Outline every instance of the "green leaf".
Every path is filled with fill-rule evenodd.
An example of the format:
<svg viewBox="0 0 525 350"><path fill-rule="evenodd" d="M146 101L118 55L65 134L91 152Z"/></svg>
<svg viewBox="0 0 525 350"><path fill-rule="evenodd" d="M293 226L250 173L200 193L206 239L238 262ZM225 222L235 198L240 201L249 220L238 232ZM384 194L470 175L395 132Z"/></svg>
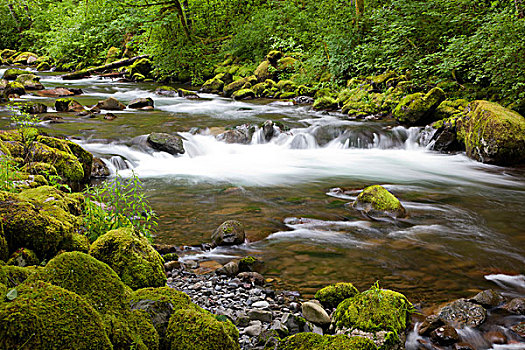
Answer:
<svg viewBox="0 0 525 350"><path fill-rule="evenodd" d="M18 292L15 287L14 289L11 289L6 295L6 299L10 301L12 301L18 297Z"/></svg>

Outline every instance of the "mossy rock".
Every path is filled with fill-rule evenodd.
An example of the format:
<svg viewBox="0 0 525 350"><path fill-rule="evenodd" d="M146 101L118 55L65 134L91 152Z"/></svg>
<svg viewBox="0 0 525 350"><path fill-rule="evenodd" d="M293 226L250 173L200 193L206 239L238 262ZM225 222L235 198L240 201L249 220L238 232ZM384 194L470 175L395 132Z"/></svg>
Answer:
<svg viewBox="0 0 525 350"><path fill-rule="evenodd" d="M16 95L20 96L25 94L26 92L23 84L20 83L15 81L16 82L9 82L6 86L4 90L4 95L7 97Z"/></svg>
<svg viewBox="0 0 525 350"><path fill-rule="evenodd" d="M398 75L394 72L392 71L388 71L380 75L367 77L366 80L370 82L372 84L377 88L385 88L386 86L386 82L391 79L395 78Z"/></svg>
<svg viewBox="0 0 525 350"><path fill-rule="evenodd" d="M19 248L13 253L7 263L9 265L21 267L32 266L40 264L40 261L37 256L32 250L25 248Z"/></svg>
<svg viewBox="0 0 525 350"><path fill-rule="evenodd" d="M40 63L39 63L37 67L36 66L37 71L41 72L43 71L47 71L51 69L51 65L47 62L42 62Z"/></svg>
<svg viewBox="0 0 525 350"><path fill-rule="evenodd" d="M90 254L99 260L108 264L112 269L116 271L124 283L134 289L150 287L161 287L166 285L166 277L163 264L163 260L159 253L151 246L146 238L135 234L132 228L121 228L109 232L101 236L91 245Z"/></svg>
<svg viewBox="0 0 525 350"><path fill-rule="evenodd" d="M26 91L31 90L43 90L44 86L40 83L40 77L36 75L32 74L21 74L23 75L18 75L15 81L16 82L21 83Z"/></svg>
<svg viewBox="0 0 525 350"><path fill-rule="evenodd" d="M468 113L465 117L458 120L458 138L464 142L467 154L471 158L486 163L501 165L506 165L521 164L525 162L525 118L521 115L496 103L485 101L474 101L468 105L467 109Z"/></svg>
<svg viewBox="0 0 525 350"><path fill-rule="evenodd" d="M290 71L295 71L299 61L297 59L290 57L286 56L278 60L277 65L277 69L279 72Z"/></svg>
<svg viewBox="0 0 525 350"><path fill-rule="evenodd" d="M110 47L107 52L106 57L105 64L108 64L117 61L121 56L121 50L118 48L114 47Z"/></svg>
<svg viewBox="0 0 525 350"><path fill-rule="evenodd" d="M203 85L201 89L201 91L206 92L216 93L221 92L225 84L221 79L216 76L215 77L206 81Z"/></svg>
<svg viewBox="0 0 525 350"><path fill-rule="evenodd" d="M170 349L166 337L166 332L171 316L174 311L184 309L195 308L195 305L191 303L190 299L185 293L177 291L169 287L162 287L158 288L150 288L140 289L134 292L130 302L131 309L141 311L148 316L150 322L155 328L159 336L160 349Z"/></svg>
<svg viewBox="0 0 525 350"><path fill-rule="evenodd" d="M382 186L378 185L374 185L365 188L358 196L356 200L354 201L352 206L357 209L362 211L367 214L373 216L387 216L395 218L403 218L407 216L407 212L398 199Z"/></svg>
<svg viewBox="0 0 525 350"><path fill-rule="evenodd" d="M228 320L220 321L213 315L202 309L197 307L193 308L176 310L171 316L166 333L166 337L169 349L174 350L237 350L241 348L238 341L239 334L237 328Z"/></svg>
<svg viewBox="0 0 525 350"><path fill-rule="evenodd" d="M332 89L328 88L323 88L318 90L317 90L314 95L315 98L328 97L334 98L338 95Z"/></svg>
<svg viewBox="0 0 525 350"><path fill-rule="evenodd" d="M79 195L68 195L53 187L42 186L37 188L25 190L18 194L0 192L0 218L3 222L4 235L11 253L22 247L33 250L40 259L53 257L58 251L72 236L80 228L81 218L76 216L82 204Z"/></svg>
<svg viewBox="0 0 525 350"><path fill-rule="evenodd" d="M335 308L339 305L339 303L348 298L355 296L359 291L354 287L352 283L335 283L319 290L315 293L314 298L320 301L322 305L326 308L330 309Z"/></svg>
<svg viewBox="0 0 525 350"><path fill-rule="evenodd" d="M272 77L272 73L271 75L270 70L271 63L267 60L265 60L260 63L256 69L255 68L254 74L259 82L263 82L268 79Z"/></svg>
<svg viewBox="0 0 525 350"><path fill-rule="evenodd" d="M256 84L258 79L254 76L250 76L245 78L240 78L227 85L223 88L223 91L226 97L230 97L235 92L242 89L247 89Z"/></svg>
<svg viewBox="0 0 525 350"><path fill-rule="evenodd" d="M338 108L338 104L336 100L334 98L327 96L321 96L323 97L319 97L314 101L313 108L316 110L335 110Z"/></svg>
<svg viewBox="0 0 525 350"><path fill-rule="evenodd" d="M232 94L232 98L235 100L239 100L252 99L256 97L255 92L251 89L242 89L236 91Z"/></svg>
<svg viewBox="0 0 525 350"><path fill-rule="evenodd" d="M55 101L55 108L57 112L79 112L84 111L85 108L79 103L75 100L71 98L60 98Z"/></svg>
<svg viewBox="0 0 525 350"><path fill-rule="evenodd" d="M349 337L345 335L339 335L333 336L316 334L318 333L299 333L288 337L282 340L277 347L277 350L333 350L337 349L346 350L376 350L377 348L371 340L361 337Z"/></svg>
<svg viewBox="0 0 525 350"><path fill-rule="evenodd" d="M289 92L283 92L278 95L279 99L291 99L297 96L297 94L293 91Z"/></svg>
<svg viewBox="0 0 525 350"><path fill-rule="evenodd" d="M72 292L42 281L36 281L32 283L25 283L17 287L18 296L12 301L0 302L0 348L7 349L69 349L73 344L75 349L113 349L112 345L105 330L101 317L84 299Z"/></svg>
<svg viewBox="0 0 525 350"><path fill-rule="evenodd" d="M152 64L150 60L147 58L143 58L134 62L131 66L127 67L127 74L129 77L133 77L135 73L136 74L140 74L145 77L149 77L150 76L150 72L152 68Z"/></svg>
<svg viewBox="0 0 525 350"><path fill-rule="evenodd" d="M2 270L5 275L5 279L3 282L0 276L0 283L4 283L8 289L14 288L21 284L38 271L38 267L29 267L11 266L8 265L4 266L0 266L0 270Z"/></svg>
<svg viewBox="0 0 525 350"><path fill-rule="evenodd" d="M296 83L290 80L280 80L277 84L277 88L283 92L294 92L297 87Z"/></svg>
<svg viewBox="0 0 525 350"><path fill-rule="evenodd" d="M13 63L19 63L25 65L30 65L38 61L38 55L35 54L31 52L23 52L19 54L13 59Z"/></svg>
<svg viewBox="0 0 525 350"><path fill-rule="evenodd" d="M279 59L283 57L283 53L280 51L276 50L272 50L267 54L266 58L271 64L275 66L277 63Z"/></svg>
<svg viewBox="0 0 525 350"><path fill-rule="evenodd" d="M393 112L393 116L397 121L411 125L420 125L431 122L436 120L434 113L437 108L445 99L445 93L440 88L432 88L427 94L417 93L406 96L401 100Z"/></svg>
<svg viewBox="0 0 525 350"><path fill-rule="evenodd" d="M2 78L8 80L16 80L17 77L21 75L24 75L30 73L30 72L26 70L16 69L7 69L4 73Z"/></svg>
<svg viewBox="0 0 525 350"><path fill-rule="evenodd" d="M440 103L440 104L436 109L435 113L436 119L440 120L453 117L458 117L463 115L467 106L469 102L463 98L459 100L453 100L455 101L446 100Z"/></svg>
<svg viewBox="0 0 525 350"><path fill-rule="evenodd" d="M393 333L386 337L395 343L399 341L399 335L407 329L412 306L405 296L397 292L374 287L362 293L358 293L353 297L345 300L339 304L333 317L335 324L338 329L357 329L367 332L375 332L384 331Z"/></svg>
<svg viewBox="0 0 525 350"><path fill-rule="evenodd" d="M34 102L25 102L20 108L21 111L25 113L32 114L39 114L46 113L48 109L47 105L46 105L42 103Z"/></svg>

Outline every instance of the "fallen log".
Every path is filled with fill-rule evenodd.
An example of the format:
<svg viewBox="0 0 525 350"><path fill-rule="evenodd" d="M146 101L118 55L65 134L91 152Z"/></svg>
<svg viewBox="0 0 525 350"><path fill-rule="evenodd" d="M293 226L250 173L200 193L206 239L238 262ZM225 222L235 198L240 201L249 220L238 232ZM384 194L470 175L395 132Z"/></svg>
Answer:
<svg viewBox="0 0 525 350"><path fill-rule="evenodd" d="M148 58L150 55L142 55L131 58L127 59L123 59L104 65L91 68L85 69L67 74L61 77L65 80L72 80L84 78L96 73L102 73L125 66L128 66L132 64L136 61L143 58Z"/></svg>

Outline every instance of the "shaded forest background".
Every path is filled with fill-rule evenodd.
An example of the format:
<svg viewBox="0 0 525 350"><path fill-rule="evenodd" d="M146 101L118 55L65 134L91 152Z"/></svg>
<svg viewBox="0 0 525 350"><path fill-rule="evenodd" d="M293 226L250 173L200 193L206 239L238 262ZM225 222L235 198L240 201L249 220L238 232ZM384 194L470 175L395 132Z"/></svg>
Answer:
<svg viewBox="0 0 525 350"><path fill-rule="evenodd" d="M523 113L525 109L525 34L524 4L522 0L382 0L297 0L293 1L261 0L61 0L5 0L0 9L0 48L32 51L49 57L66 69L78 69L103 63L111 47L119 48L119 56L150 54L159 80L188 81L198 85L213 75L214 66L230 55L240 58L244 66L255 68L271 49L281 50L298 59L299 65L291 72L282 72L299 83L320 86L344 86L348 79L393 70L406 75L419 84L447 82L459 84L471 98L484 98L499 101Z"/></svg>

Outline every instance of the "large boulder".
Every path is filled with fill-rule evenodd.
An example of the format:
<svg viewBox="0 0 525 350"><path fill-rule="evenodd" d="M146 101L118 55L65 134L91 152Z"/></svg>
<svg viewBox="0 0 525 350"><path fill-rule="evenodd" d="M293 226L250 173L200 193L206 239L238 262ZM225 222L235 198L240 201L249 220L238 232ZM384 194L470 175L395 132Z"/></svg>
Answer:
<svg viewBox="0 0 525 350"><path fill-rule="evenodd" d="M468 156L481 162L502 165L520 164L525 162L525 118L519 114L500 105L492 102L484 101L473 101L467 108L467 115L458 120L458 137L464 142Z"/></svg>
<svg viewBox="0 0 525 350"><path fill-rule="evenodd" d="M6 85L6 86L4 90L4 96L9 97L18 97L25 94L26 92L24 87L22 83L16 82L11 82Z"/></svg>
<svg viewBox="0 0 525 350"><path fill-rule="evenodd" d="M236 91L243 89L247 89L256 84L257 84L257 78L254 76L248 76L250 77L242 78L238 79L229 84L225 86L224 85L223 91L225 95L225 96L229 97Z"/></svg>
<svg viewBox="0 0 525 350"><path fill-rule="evenodd" d="M254 72L254 74L259 82L263 82L268 79L272 78L272 74L270 72L271 63L267 60L263 60L259 65Z"/></svg>
<svg viewBox="0 0 525 350"><path fill-rule="evenodd" d="M133 228L126 227L111 231L101 236L91 245L90 254L99 260L108 264L119 275L123 282L133 289L137 289L149 287L161 287L166 285L166 277L163 264L164 262L159 253L151 246L146 238L138 235L134 232Z"/></svg>
<svg viewBox="0 0 525 350"><path fill-rule="evenodd" d="M439 88L432 88L427 94L417 93L405 96L393 111L394 118L401 123L412 125L423 125L436 120L435 112L438 107L445 99L445 93Z"/></svg>
<svg viewBox="0 0 525 350"><path fill-rule="evenodd" d="M127 107L125 105L116 99L112 97L111 97L107 99L102 101L99 101L94 108L98 109L109 110L116 110L118 111L123 110Z"/></svg>
<svg viewBox="0 0 525 350"><path fill-rule="evenodd" d="M348 298L355 296L359 291L354 287L352 283L335 283L319 290L314 294L315 299L319 301L323 306L329 309L336 308L339 304L339 303Z"/></svg>
<svg viewBox="0 0 525 350"><path fill-rule="evenodd" d="M375 216L387 216L395 218L403 218L407 216L407 212L398 199L382 186L378 185L374 185L366 188L358 195L357 199L353 202L352 206L368 215Z"/></svg>
<svg viewBox="0 0 525 350"><path fill-rule="evenodd" d="M55 101L55 108L57 112L81 112L85 110L84 106L83 106L72 98L60 98Z"/></svg>
<svg viewBox="0 0 525 350"><path fill-rule="evenodd" d="M23 75L18 75L15 81L20 83L24 86L25 90L43 90L44 86L40 83L40 77L36 75L32 74L21 74Z"/></svg>
<svg viewBox="0 0 525 350"><path fill-rule="evenodd" d="M18 63L24 65L31 65L37 62L38 60L38 55L35 54L30 52L23 52L19 54L13 59L13 63Z"/></svg>
<svg viewBox="0 0 525 350"><path fill-rule="evenodd" d="M251 143L253 133L255 130L255 128L249 125L242 125L232 129L228 130L221 134L217 135L216 139L223 142L228 143L234 143L247 144Z"/></svg>
<svg viewBox="0 0 525 350"><path fill-rule="evenodd" d="M374 287L364 292L357 294L353 297L345 300L339 304L333 317L337 329L346 333L355 330L377 334L383 331L383 337L378 337L383 344L377 344L386 348L390 348L402 344L403 340L401 336L405 331L408 325L410 313L412 306L405 296L394 291Z"/></svg>
<svg viewBox="0 0 525 350"><path fill-rule="evenodd" d="M81 224L80 214L83 201L82 195L76 194L66 194L53 187L47 186L42 186L37 188L25 190L18 194L0 192L0 219L3 223L3 234L6 239L10 254L21 248L27 248L33 250L40 259L52 257L66 245L70 244Z"/></svg>
<svg viewBox="0 0 525 350"><path fill-rule="evenodd" d="M239 333L236 327L228 320L220 321L213 315L208 312L197 307L192 308L176 310L172 315L166 332L167 342L170 350L239 350L240 346L238 341Z"/></svg>
<svg viewBox="0 0 525 350"><path fill-rule="evenodd" d="M26 70L16 69L7 69L4 73L2 78L8 80L16 80L17 77L21 75L25 75L29 73L31 73L30 72Z"/></svg>
<svg viewBox="0 0 525 350"><path fill-rule="evenodd" d="M202 92L218 93L221 92L225 84L225 82L218 76L223 76L220 74L216 76L215 77L208 80L204 83L201 89Z"/></svg>
<svg viewBox="0 0 525 350"><path fill-rule="evenodd" d="M486 320L487 312L482 306L469 301L465 299L459 299L446 305L440 309L438 314L439 318L445 322L461 328L466 326L473 327L479 326Z"/></svg>
<svg viewBox="0 0 525 350"><path fill-rule="evenodd" d="M184 154L185 150L183 144L183 139L180 135L176 134L158 133L152 133L148 135L147 142L150 146L157 150L166 152L175 155L180 154Z"/></svg>
<svg viewBox="0 0 525 350"><path fill-rule="evenodd" d="M18 296L13 301L0 301L0 348L7 349L63 349L70 348L73 344L75 349L113 349L100 316L87 301L78 295L67 290L42 281L35 281L31 283L25 283L17 287Z"/></svg>
<svg viewBox="0 0 525 350"><path fill-rule="evenodd" d="M216 246L231 245L235 245L244 243L245 239L245 235L244 226L241 222L233 220L228 220L221 224L212 234L212 243Z"/></svg>
<svg viewBox="0 0 525 350"><path fill-rule="evenodd" d="M153 99L149 98L138 98L131 101L130 102L128 105L129 108L136 109L142 109L146 107L154 107L154 103Z"/></svg>
<svg viewBox="0 0 525 350"><path fill-rule="evenodd" d="M146 314L130 308L129 301L131 294L131 289L122 282L115 272L106 264L86 254L78 252L60 254L51 260L44 268L28 278L27 282L41 280L66 289L79 295L91 305L101 316L104 328L109 337L114 349L129 349L132 345L137 349L145 350L158 348L158 336L153 326L149 321Z"/></svg>

